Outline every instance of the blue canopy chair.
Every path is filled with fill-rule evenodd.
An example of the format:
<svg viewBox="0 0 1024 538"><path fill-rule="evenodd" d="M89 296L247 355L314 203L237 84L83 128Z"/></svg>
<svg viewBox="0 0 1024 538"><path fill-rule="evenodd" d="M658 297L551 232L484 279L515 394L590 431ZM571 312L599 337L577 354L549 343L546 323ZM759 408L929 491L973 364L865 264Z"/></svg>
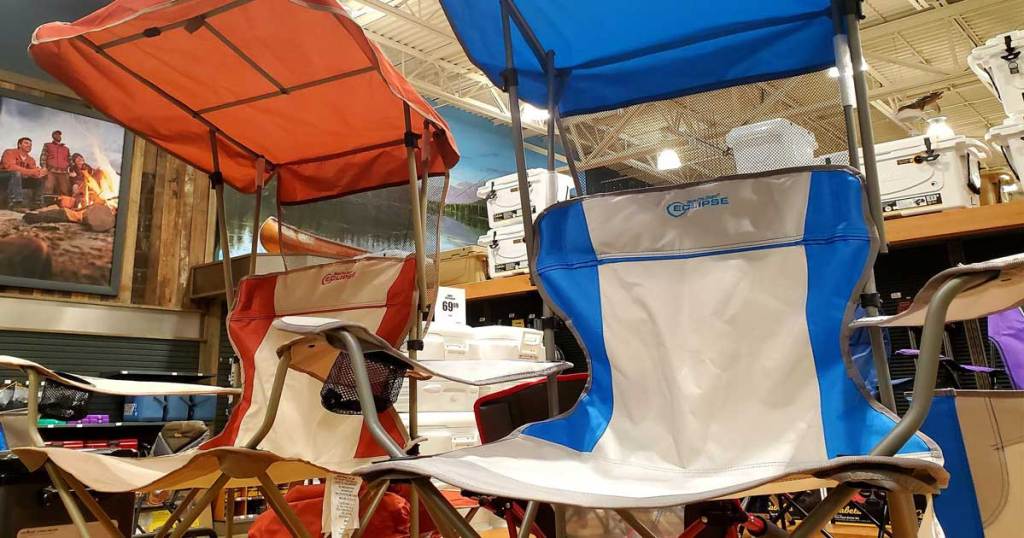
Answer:
<svg viewBox="0 0 1024 538"><path fill-rule="evenodd" d="M864 484L888 489L895 537L910 538L919 531L912 495L936 493L947 480L937 448L918 431L932 400L943 324L960 291L992 288L991 282L1024 279L1021 257L965 269L947 279L919 305L925 329L911 410L902 420L873 402L851 364L846 340L857 301L877 320L878 302L872 270L875 254L886 249L858 26L859 0L728 0L718 3L653 0L629 4L604 0L440 0L469 58L509 97L522 207L530 207L519 100L548 109L548 169L554 171L555 127L566 150L571 151L561 118L838 67L851 166L795 169L624 193L590 196L557 204L524 225L532 276L544 299L544 324L549 353L554 308L583 345L592 369L588 390L572 410L548 421L528 425L501 441L428 458L412 457L374 429L393 458L358 471L371 479L407 479L422 493L425 505L448 536L478 536L438 494L428 476L480 493L530 500L520 536L527 537L539 501L617 510L643 536L654 536L625 509L662 506L757 493L835 486L792 536L815 536ZM895 409L879 323L862 323L870 328L883 405ZM326 339L360 364L359 343L342 329L324 330ZM708 414L757 409L749 429L731 428ZM753 331L785 338L746 349ZM696 330L694 312L717 312L724 316ZM557 409L556 382L547 382L549 407ZM1024 301L1020 286L997 303ZM736 383L751 383L750 390L728 391ZM765 432L793 429L798 433L776 436ZM765 361L775 364L774 374L761 369ZM857 131L864 161L858 162ZM765 375L760 385L750 372ZM571 174L580 178L569 155Z"/></svg>

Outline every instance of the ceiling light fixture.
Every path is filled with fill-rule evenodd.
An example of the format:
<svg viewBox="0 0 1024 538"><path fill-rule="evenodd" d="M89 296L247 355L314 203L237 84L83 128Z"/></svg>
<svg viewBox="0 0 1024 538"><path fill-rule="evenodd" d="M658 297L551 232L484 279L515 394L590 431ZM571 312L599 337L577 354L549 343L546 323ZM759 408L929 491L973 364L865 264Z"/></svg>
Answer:
<svg viewBox="0 0 1024 538"><path fill-rule="evenodd" d="M948 124L946 116L938 116L928 120L928 127L926 131L926 135L933 140L948 139L956 136L955 132L952 127Z"/></svg>
<svg viewBox="0 0 1024 538"><path fill-rule="evenodd" d="M673 149L664 149L658 154L657 161L657 170L662 171L671 170L680 168L682 165L678 153Z"/></svg>

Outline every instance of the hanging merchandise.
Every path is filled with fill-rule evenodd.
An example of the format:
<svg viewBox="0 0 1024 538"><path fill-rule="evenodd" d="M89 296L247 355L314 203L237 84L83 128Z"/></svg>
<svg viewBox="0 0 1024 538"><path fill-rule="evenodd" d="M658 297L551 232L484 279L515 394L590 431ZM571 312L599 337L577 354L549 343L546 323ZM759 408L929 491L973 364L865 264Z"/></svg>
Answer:
<svg viewBox="0 0 1024 538"><path fill-rule="evenodd" d="M529 273L529 268L526 243L524 237L524 229L520 226L512 226L492 230L479 238L479 245L488 248L488 273L491 278L498 278L520 274Z"/></svg>
<svg viewBox="0 0 1024 538"><path fill-rule="evenodd" d="M989 157L988 148L981 141L960 136L933 141L930 137L918 136L875 145L883 212L888 217L909 215L961 207L978 206L981 183L979 161ZM847 151L817 157L818 161L827 164L844 164L848 162Z"/></svg>
<svg viewBox="0 0 1024 538"><path fill-rule="evenodd" d="M478 188L477 194L480 199L486 200L489 227L494 229L516 225L521 225L521 205L517 173L486 181ZM575 188L571 177L541 169L531 169L527 171L529 184L529 193L534 217L549 206L559 201L563 201L575 196Z"/></svg>
<svg viewBox="0 0 1024 538"><path fill-rule="evenodd" d="M1024 49L1024 31L1018 30L991 38L984 44L974 49L968 57L968 63L986 86L998 97L1008 117L1006 123L1024 123L1024 60L1021 56Z"/></svg>
<svg viewBox="0 0 1024 538"><path fill-rule="evenodd" d="M755 173L813 164L817 142L813 133L785 119L779 118L734 128L725 137L726 144L733 152L737 174Z"/></svg>

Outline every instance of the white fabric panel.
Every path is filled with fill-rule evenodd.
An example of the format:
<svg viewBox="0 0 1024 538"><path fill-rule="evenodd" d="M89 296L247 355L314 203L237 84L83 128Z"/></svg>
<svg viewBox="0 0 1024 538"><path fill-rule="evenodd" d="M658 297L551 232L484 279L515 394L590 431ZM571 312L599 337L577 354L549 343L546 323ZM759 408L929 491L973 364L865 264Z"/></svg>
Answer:
<svg viewBox="0 0 1024 538"><path fill-rule="evenodd" d="M406 258L390 258L364 257L330 264L307 267L279 274L277 280L275 298L275 310L278 315L306 314L324 310L382 305L386 302L388 292L404 265Z"/></svg>
<svg viewBox="0 0 1024 538"><path fill-rule="evenodd" d="M598 258L608 255L698 252L713 247L717 249L736 248L786 240L799 240L803 235L810 171L802 171L777 176L730 180L693 186L685 189L657 190L625 196L595 196L582 202L588 222L602 223L591 227L591 239ZM708 196L727 199L727 205L711 205L689 209L685 215L673 216L669 211L670 204L682 203ZM692 232L696 229L702 230L699 234Z"/></svg>
<svg viewBox="0 0 1024 538"><path fill-rule="evenodd" d="M803 248L798 246L681 260L612 263L600 266L602 312L608 356L612 357L614 415L595 449L595 457L676 471L722 471L753 465L827 460L817 378L803 308L806 295L807 272ZM764 471L754 467L748 475L736 469L737 480L750 480ZM664 286L671 281L686 281L687 286ZM749 402L760 402L755 414L749 407Z"/></svg>

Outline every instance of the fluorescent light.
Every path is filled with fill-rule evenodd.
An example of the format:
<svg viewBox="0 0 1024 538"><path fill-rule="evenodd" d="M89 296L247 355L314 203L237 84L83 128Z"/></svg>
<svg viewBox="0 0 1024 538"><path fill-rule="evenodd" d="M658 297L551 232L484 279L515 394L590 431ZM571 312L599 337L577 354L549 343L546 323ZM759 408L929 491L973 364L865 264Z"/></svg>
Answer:
<svg viewBox="0 0 1024 538"><path fill-rule="evenodd" d="M946 117L941 116L928 119L928 127L925 135L934 140L951 138L956 136L954 131L951 126L947 123Z"/></svg>
<svg viewBox="0 0 1024 538"><path fill-rule="evenodd" d="M662 171L676 169L680 168L682 165L678 153L672 149L664 149L658 154L657 161L657 170Z"/></svg>
<svg viewBox="0 0 1024 538"><path fill-rule="evenodd" d="M522 117L523 121L534 123L542 123L547 121L549 117L549 114L547 110L538 108L528 104L523 104L521 108Z"/></svg>

